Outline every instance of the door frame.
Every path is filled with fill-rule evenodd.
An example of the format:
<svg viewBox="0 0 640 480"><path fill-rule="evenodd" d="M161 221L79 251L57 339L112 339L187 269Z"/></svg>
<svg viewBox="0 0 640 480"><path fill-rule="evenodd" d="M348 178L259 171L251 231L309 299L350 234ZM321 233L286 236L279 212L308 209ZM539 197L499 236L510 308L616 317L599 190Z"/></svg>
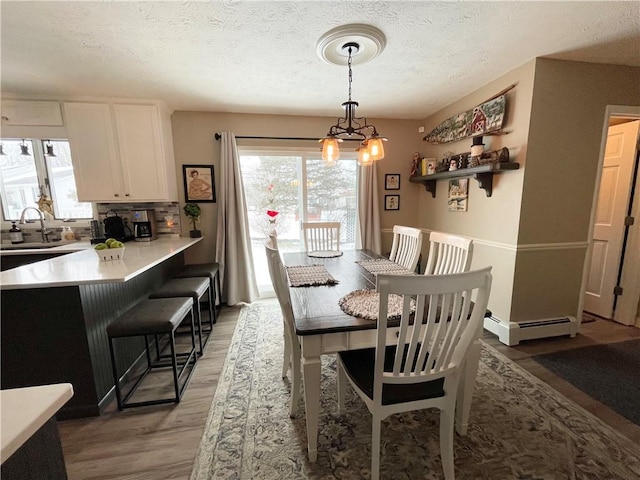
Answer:
<svg viewBox="0 0 640 480"><path fill-rule="evenodd" d="M609 128L611 117L625 117L631 120L640 119L640 106L607 105L603 122L601 138L601 143L595 184L594 187L590 221L587 240L588 246L586 253L583 270L580 298L576 316L580 326L584 305L585 293L587 285L593 246L593 239L598 198L600 187Z"/></svg>

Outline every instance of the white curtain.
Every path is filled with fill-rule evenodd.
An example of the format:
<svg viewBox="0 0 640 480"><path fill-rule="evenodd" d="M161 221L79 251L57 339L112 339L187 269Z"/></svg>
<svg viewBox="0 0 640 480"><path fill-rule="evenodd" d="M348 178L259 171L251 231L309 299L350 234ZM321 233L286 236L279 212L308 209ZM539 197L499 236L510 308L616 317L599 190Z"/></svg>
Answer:
<svg viewBox="0 0 640 480"><path fill-rule="evenodd" d="M221 158L218 206L216 250L216 261L220 266L220 278L227 305L235 305L242 302L250 303L259 297L258 287L255 279L246 204L240 169L238 152L234 134L230 132L221 132Z"/></svg>
<svg viewBox="0 0 640 480"><path fill-rule="evenodd" d="M379 204L377 182L377 165L375 162L370 166L358 168L358 217L359 223L356 238L356 248L361 249L367 249L379 254L381 253L381 239L379 213Z"/></svg>

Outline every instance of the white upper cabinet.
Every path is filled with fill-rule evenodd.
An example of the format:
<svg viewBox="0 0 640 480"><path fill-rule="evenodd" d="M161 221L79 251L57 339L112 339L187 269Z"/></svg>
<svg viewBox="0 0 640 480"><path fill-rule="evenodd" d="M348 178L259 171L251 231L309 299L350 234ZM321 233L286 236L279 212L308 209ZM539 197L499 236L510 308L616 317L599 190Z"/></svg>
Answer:
<svg viewBox="0 0 640 480"><path fill-rule="evenodd" d="M178 201L174 160L169 117L156 105L64 102L65 118L73 161L79 200L99 202L163 201Z"/></svg>
<svg viewBox="0 0 640 480"><path fill-rule="evenodd" d="M2 126L63 126L61 109L59 101L42 101L20 100L3 100L1 105L2 113Z"/></svg>

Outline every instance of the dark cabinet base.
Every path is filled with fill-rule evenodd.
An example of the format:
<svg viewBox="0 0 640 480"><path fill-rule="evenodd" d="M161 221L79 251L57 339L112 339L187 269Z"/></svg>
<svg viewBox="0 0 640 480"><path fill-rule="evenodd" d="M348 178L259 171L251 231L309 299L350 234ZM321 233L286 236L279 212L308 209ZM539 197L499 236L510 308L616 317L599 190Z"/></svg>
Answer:
<svg viewBox="0 0 640 480"><path fill-rule="evenodd" d="M113 283L23 290L3 290L1 296L2 333L0 337L1 385L2 389L59 383L72 383L75 395L57 414L58 419L76 418L99 415L112 399L113 384L106 328L113 321L176 273L184 264L184 254L179 254L124 283ZM144 346L142 339L135 338L118 343L119 372L127 371L143 352Z"/></svg>
<svg viewBox="0 0 640 480"><path fill-rule="evenodd" d="M0 466L0 477L4 480L66 480L67 476L57 423L53 416L28 440L10 457Z"/></svg>

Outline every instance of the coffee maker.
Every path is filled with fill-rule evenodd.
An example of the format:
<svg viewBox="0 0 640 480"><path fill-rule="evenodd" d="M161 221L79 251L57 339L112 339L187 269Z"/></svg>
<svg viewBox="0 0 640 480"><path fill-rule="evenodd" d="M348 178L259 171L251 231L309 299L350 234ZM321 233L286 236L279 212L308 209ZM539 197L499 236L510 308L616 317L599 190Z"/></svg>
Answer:
<svg viewBox="0 0 640 480"><path fill-rule="evenodd" d="M134 210L132 213L132 220L134 228L134 239L139 242L144 241L151 241L158 238L155 214L155 210L151 209L145 210Z"/></svg>

